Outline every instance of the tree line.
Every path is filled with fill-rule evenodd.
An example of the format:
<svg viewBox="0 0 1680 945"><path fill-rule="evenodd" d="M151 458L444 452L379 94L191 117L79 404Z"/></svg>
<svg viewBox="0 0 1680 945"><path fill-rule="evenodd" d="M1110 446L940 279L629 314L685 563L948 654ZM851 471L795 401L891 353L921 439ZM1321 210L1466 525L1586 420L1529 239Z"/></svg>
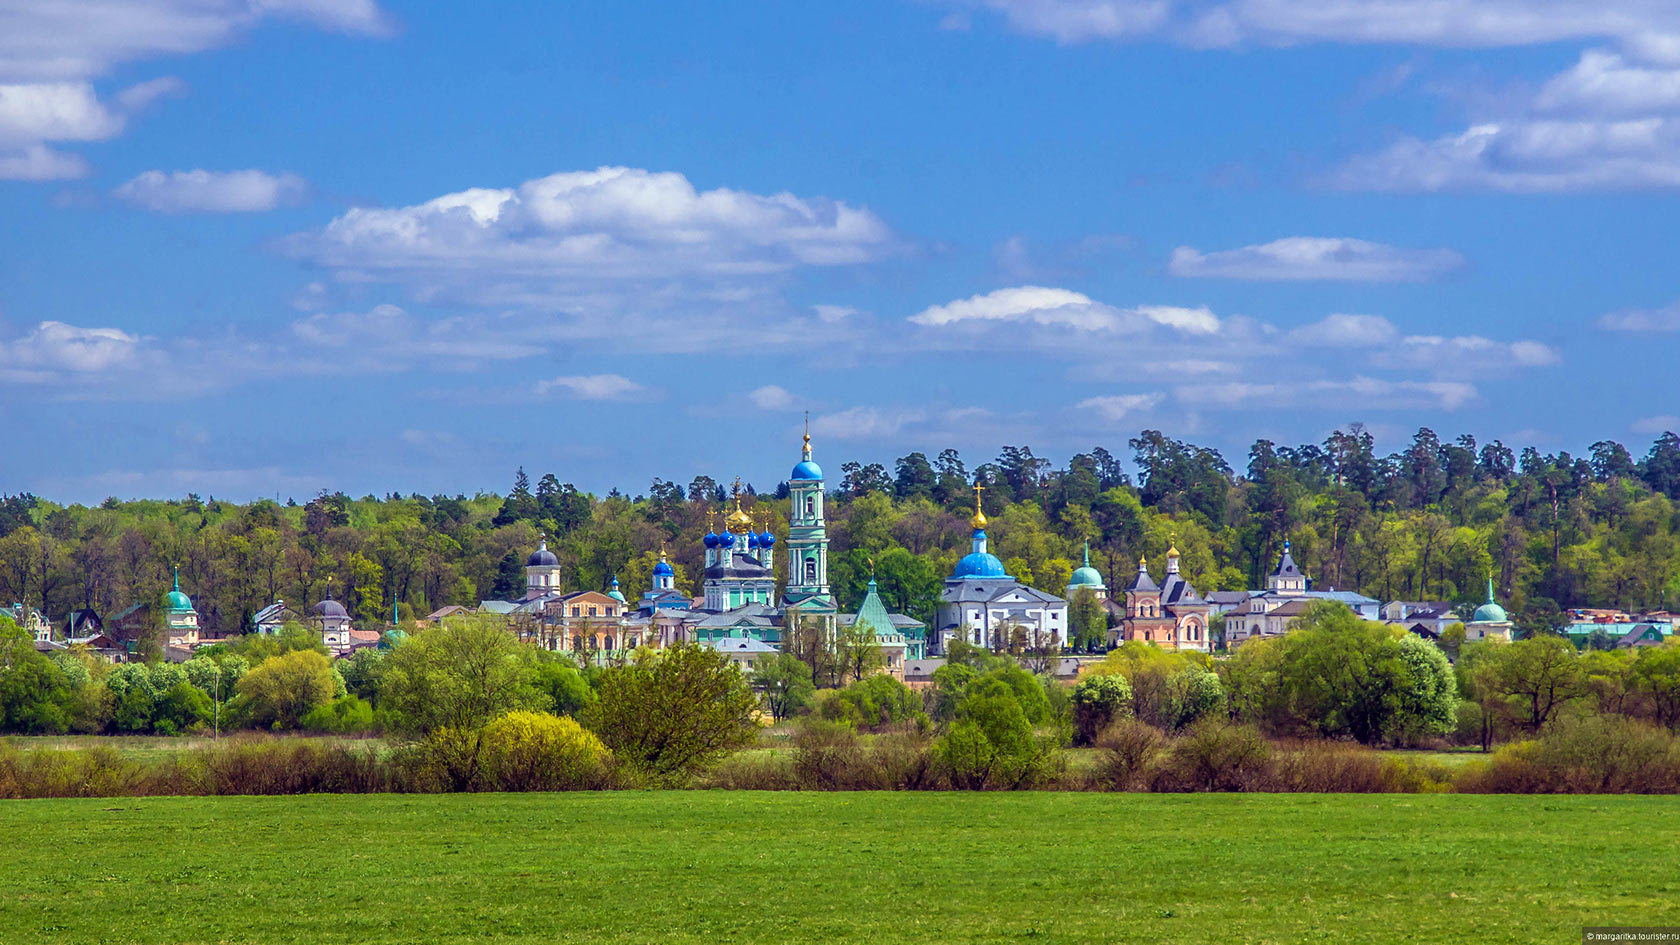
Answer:
<svg viewBox="0 0 1680 945"><path fill-rule="evenodd" d="M973 482L981 482L992 547L1017 579L1060 594L1086 544L1109 582L1123 585L1143 555L1156 566L1175 537L1186 575L1201 592L1259 587L1286 539L1317 587L1355 590L1380 599L1438 600L1472 607L1482 599L1489 575L1524 630L1556 627L1563 609L1591 606L1643 611L1680 608L1680 437L1666 432L1638 459L1620 443L1600 441L1583 457L1418 431L1404 450L1379 456L1370 434L1356 424L1315 444L1255 443L1240 470L1217 451L1147 430L1129 441L1130 470L1105 447L1075 454L1060 468L1021 445L971 468L956 450L908 453L892 464L844 462L828 506L832 583L843 607L860 603L872 566L888 608L931 622L942 579L968 547ZM566 589L603 589L614 574L632 596L645 588L662 545L678 569L679 587L692 592L702 567L701 535L716 526L727 491L721 480L699 475L685 485L656 477L643 494L589 494L549 473L532 482L521 469L508 495L318 495L305 501L237 503L193 495L177 500L108 500L98 506L64 505L26 494L0 497L0 599L38 606L57 620L85 605L106 614L164 591L175 565L207 628L235 629L276 598L302 607L331 595L368 625L443 607L522 595L524 559L544 534L560 560ZM742 502L759 525L785 535L788 507L785 482L772 491L747 490Z"/></svg>

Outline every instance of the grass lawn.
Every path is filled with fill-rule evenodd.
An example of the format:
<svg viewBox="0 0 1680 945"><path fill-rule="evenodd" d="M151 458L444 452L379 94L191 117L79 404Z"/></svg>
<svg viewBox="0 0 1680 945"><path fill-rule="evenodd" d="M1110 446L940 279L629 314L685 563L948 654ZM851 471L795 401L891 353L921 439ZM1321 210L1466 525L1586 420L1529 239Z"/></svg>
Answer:
<svg viewBox="0 0 1680 945"><path fill-rule="evenodd" d="M658 942L1133 942L1142 943L1579 942L1581 925L1680 925L1680 798L1288 795L645 793L608 794L172 798L0 801L0 939L7 943Z"/></svg>

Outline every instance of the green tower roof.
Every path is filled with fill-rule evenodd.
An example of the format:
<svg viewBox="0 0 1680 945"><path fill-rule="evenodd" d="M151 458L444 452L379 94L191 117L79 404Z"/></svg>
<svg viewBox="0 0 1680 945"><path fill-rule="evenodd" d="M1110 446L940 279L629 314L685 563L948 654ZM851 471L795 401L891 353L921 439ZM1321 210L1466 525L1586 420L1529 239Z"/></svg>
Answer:
<svg viewBox="0 0 1680 945"><path fill-rule="evenodd" d="M1069 585L1070 588L1079 588L1083 587L1100 588L1104 586L1100 573L1090 565L1088 542L1085 542L1083 558L1083 566L1075 570L1072 574Z"/></svg>
<svg viewBox="0 0 1680 945"><path fill-rule="evenodd" d="M1472 618L1472 623L1501 623L1508 622L1508 615L1502 606L1498 604L1494 596L1493 582L1490 575L1488 579L1488 593L1487 602L1476 610Z"/></svg>
<svg viewBox="0 0 1680 945"><path fill-rule="evenodd" d="M896 632L896 628L889 613L878 596L876 580L871 576L866 595L856 615L854 626L868 624L875 634L882 635Z"/></svg>
<svg viewBox="0 0 1680 945"><path fill-rule="evenodd" d="M167 611L179 613L192 612L194 608L191 599L180 590L178 571L178 566L174 571L173 589L165 598Z"/></svg>

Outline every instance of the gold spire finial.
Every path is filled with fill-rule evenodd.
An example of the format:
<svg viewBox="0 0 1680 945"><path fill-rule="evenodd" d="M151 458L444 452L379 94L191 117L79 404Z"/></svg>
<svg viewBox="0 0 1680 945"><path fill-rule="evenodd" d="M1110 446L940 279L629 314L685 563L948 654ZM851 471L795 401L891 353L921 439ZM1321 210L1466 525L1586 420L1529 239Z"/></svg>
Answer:
<svg viewBox="0 0 1680 945"><path fill-rule="evenodd" d="M982 510L981 495L985 487L977 480L973 487L975 499L975 512L971 519L971 523L976 530L983 529L987 523L987 519Z"/></svg>
<svg viewBox="0 0 1680 945"><path fill-rule="evenodd" d="M733 490L734 511L725 517L726 525L741 527L743 535L751 526L751 519L741 507L741 481L738 476L734 481Z"/></svg>
<svg viewBox="0 0 1680 945"><path fill-rule="evenodd" d="M1147 570L1146 555L1140 555L1139 564L1139 571L1142 572Z"/></svg>
<svg viewBox="0 0 1680 945"><path fill-rule="evenodd" d="M1176 547L1176 533L1169 533L1169 547L1166 553L1169 558L1178 557L1180 556L1179 552Z"/></svg>

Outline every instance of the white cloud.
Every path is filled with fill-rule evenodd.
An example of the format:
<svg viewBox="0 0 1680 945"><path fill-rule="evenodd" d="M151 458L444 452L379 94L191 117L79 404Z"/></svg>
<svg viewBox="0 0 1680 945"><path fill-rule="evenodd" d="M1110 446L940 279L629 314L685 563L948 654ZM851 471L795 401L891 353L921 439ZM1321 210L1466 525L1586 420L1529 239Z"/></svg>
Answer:
<svg viewBox="0 0 1680 945"><path fill-rule="evenodd" d="M1042 325L1058 325L1090 330L1115 328L1119 322L1113 309L1095 302L1083 294L1064 289L1033 286L1023 286L997 290L944 304L931 306L910 317L911 322L922 325L939 326L967 322L1027 321Z"/></svg>
<svg viewBox="0 0 1680 945"><path fill-rule="evenodd" d="M894 437L905 425L926 419L926 413L919 409L886 408L859 406L835 413L820 416L812 421L812 432L821 437L840 439L876 439Z"/></svg>
<svg viewBox="0 0 1680 945"><path fill-rule="evenodd" d="M1484 368L1508 366L1527 367L1549 366L1561 362L1561 353L1551 346L1535 341L1500 342L1476 335L1451 337L1421 335L1404 337L1395 351L1397 356L1412 363L1452 369L1471 364Z"/></svg>
<svg viewBox="0 0 1680 945"><path fill-rule="evenodd" d="M1137 331L1154 324L1169 327L1188 334L1208 334L1219 330L1219 320L1205 307L1143 306L1122 310L1094 301L1084 294L1064 289L1033 286L1002 289L927 308L908 318L911 323L927 326L947 326L965 323L992 324L1014 322L1087 331Z"/></svg>
<svg viewBox="0 0 1680 945"><path fill-rule="evenodd" d="M1504 113L1486 116L1463 131L1427 140L1408 136L1379 151L1350 159L1326 179L1330 184L1347 189L1390 191L1441 191L1479 189L1528 193L1680 187L1680 39L1675 39L1670 63L1630 62L1625 53L1589 48L1573 67L1551 78L1533 95L1503 106Z"/></svg>
<svg viewBox="0 0 1680 945"><path fill-rule="evenodd" d="M287 19L350 34L383 35L391 31L391 20L370 0L55 0L36 3L7 3L0 6L0 77L45 80L102 76L121 64L159 57L197 52L229 44L266 19Z"/></svg>
<svg viewBox="0 0 1680 945"><path fill-rule="evenodd" d="M1598 319L1599 327L1606 330L1625 332L1652 333L1680 332L1680 301L1665 307L1654 309L1634 309L1605 314Z"/></svg>
<svg viewBox="0 0 1680 945"><path fill-rule="evenodd" d="M265 19L289 19L347 33L384 34L391 24L373 0L53 0L49 2L0 2L0 179L49 180L85 176L89 170L84 160L47 147L56 142L104 141L121 134L129 118L161 96L184 90L184 84L172 77L155 78L116 92L108 102L100 99L89 80L105 75L120 65L149 58L195 52L230 43Z"/></svg>
<svg viewBox="0 0 1680 945"><path fill-rule="evenodd" d="M12 152L0 151L0 180L42 181L71 179L86 176L89 170L87 162L79 156L54 150L40 144L34 144Z"/></svg>
<svg viewBox="0 0 1680 945"><path fill-rule="evenodd" d="M1158 405L1165 397L1159 393L1098 396L1084 399L1077 406L1082 409L1093 409L1109 422L1118 422L1133 414L1150 409Z"/></svg>
<svg viewBox="0 0 1680 945"><path fill-rule="evenodd" d="M288 173L274 174L255 169L224 172L212 172L196 169L167 173L156 170L144 172L115 189L115 195L128 202L147 209L167 213L202 212L216 213L263 212L300 201L308 189L304 179Z"/></svg>
<svg viewBox="0 0 1680 945"><path fill-rule="evenodd" d="M1327 316L1318 322L1297 328L1290 332L1290 339L1298 344L1327 347L1373 347L1390 343L1398 336L1398 330L1389 320L1380 316L1336 313Z"/></svg>
<svg viewBox="0 0 1680 945"><path fill-rule="evenodd" d="M837 323L857 315L861 314L860 310L853 307L827 304L818 304L811 307L813 311L822 322L829 323Z"/></svg>
<svg viewBox="0 0 1680 945"><path fill-rule="evenodd" d="M877 259L890 250L892 235L883 221L868 210L825 198L802 198L786 193L763 195L722 188L699 192L682 174L603 166L597 170L559 173L510 188L465 190L402 208L354 208L318 231L296 234L284 244L296 256L339 271L342 277L403 283L423 297L446 295L483 301L569 304L627 283L666 285L687 279L740 296L754 280L800 267L845 265Z"/></svg>
<svg viewBox="0 0 1680 945"><path fill-rule="evenodd" d="M1643 434L1659 434L1672 431L1680 431L1680 416L1670 415L1660 415L1638 419L1630 427L1631 432Z"/></svg>
<svg viewBox="0 0 1680 945"><path fill-rule="evenodd" d="M562 376L539 382L536 386L537 394L545 394L554 390L561 390L578 399L589 400L623 400L636 398L649 392L643 386L617 374Z"/></svg>
<svg viewBox="0 0 1680 945"><path fill-rule="evenodd" d="M766 385L758 388L749 393L748 398L759 409L770 411L791 409L794 402L792 395L785 389L776 385Z"/></svg>
<svg viewBox="0 0 1680 945"><path fill-rule="evenodd" d="M1297 382L1234 382L1205 385L1188 385L1177 388L1174 393L1176 399L1185 405L1233 408L1270 409L1284 407L1346 409L1413 409L1430 406L1452 411L1476 398L1478 390L1470 383L1450 380L1396 381L1357 375L1350 379L1305 380Z"/></svg>
<svg viewBox="0 0 1680 945"><path fill-rule="evenodd" d="M1342 238L1290 237L1268 243L1204 254L1189 246L1180 246L1172 253L1167 270L1174 276L1276 281L1301 281L1324 280L1363 282L1405 282L1432 280L1465 264L1462 255L1449 249L1406 249L1358 239Z"/></svg>
<svg viewBox="0 0 1680 945"><path fill-rule="evenodd" d="M511 319L460 316L432 320L418 319L397 305L381 304L365 312L319 312L290 324L291 340L302 348L296 361L296 370L329 373L357 370L392 371L421 365L438 370L460 370L490 362L527 358L542 351L521 337L519 324Z"/></svg>
<svg viewBox="0 0 1680 945"><path fill-rule="evenodd" d="M982 7L998 12L1014 30L1067 42L1164 38L1193 46L1268 45L1285 46L1311 42L1410 44L1460 48L1493 47L1545 43L1573 39L1619 38L1653 44L1648 37L1680 34L1680 10L1664 0L1603 0L1594 4L1571 0L1222 0L948 0L947 5L962 8Z"/></svg>
<svg viewBox="0 0 1680 945"><path fill-rule="evenodd" d="M1639 116L1680 110L1680 70L1630 63L1619 53L1601 49L1587 49L1573 68L1548 80L1534 98L1533 106L1537 111L1603 117L1616 115Z"/></svg>
<svg viewBox="0 0 1680 945"><path fill-rule="evenodd" d="M1206 306L1192 308L1171 306L1145 305L1132 310L1153 323L1176 329L1188 334L1201 335L1213 334L1220 329L1220 321Z"/></svg>
<svg viewBox="0 0 1680 945"><path fill-rule="evenodd" d="M84 328L56 321L41 322L32 332L9 343L0 344L0 379L26 383L65 382L65 374L94 374L121 369L135 362L141 350L143 339L116 328Z"/></svg>
<svg viewBox="0 0 1680 945"><path fill-rule="evenodd" d="M1475 125L1463 133L1426 141L1407 137L1382 151L1349 160L1328 178L1330 184L1345 189L1403 192L1422 192L1481 189L1521 193L1535 193L1680 187L1680 123L1671 118L1649 117L1614 121L1584 120L1519 120Z"/></svg>

